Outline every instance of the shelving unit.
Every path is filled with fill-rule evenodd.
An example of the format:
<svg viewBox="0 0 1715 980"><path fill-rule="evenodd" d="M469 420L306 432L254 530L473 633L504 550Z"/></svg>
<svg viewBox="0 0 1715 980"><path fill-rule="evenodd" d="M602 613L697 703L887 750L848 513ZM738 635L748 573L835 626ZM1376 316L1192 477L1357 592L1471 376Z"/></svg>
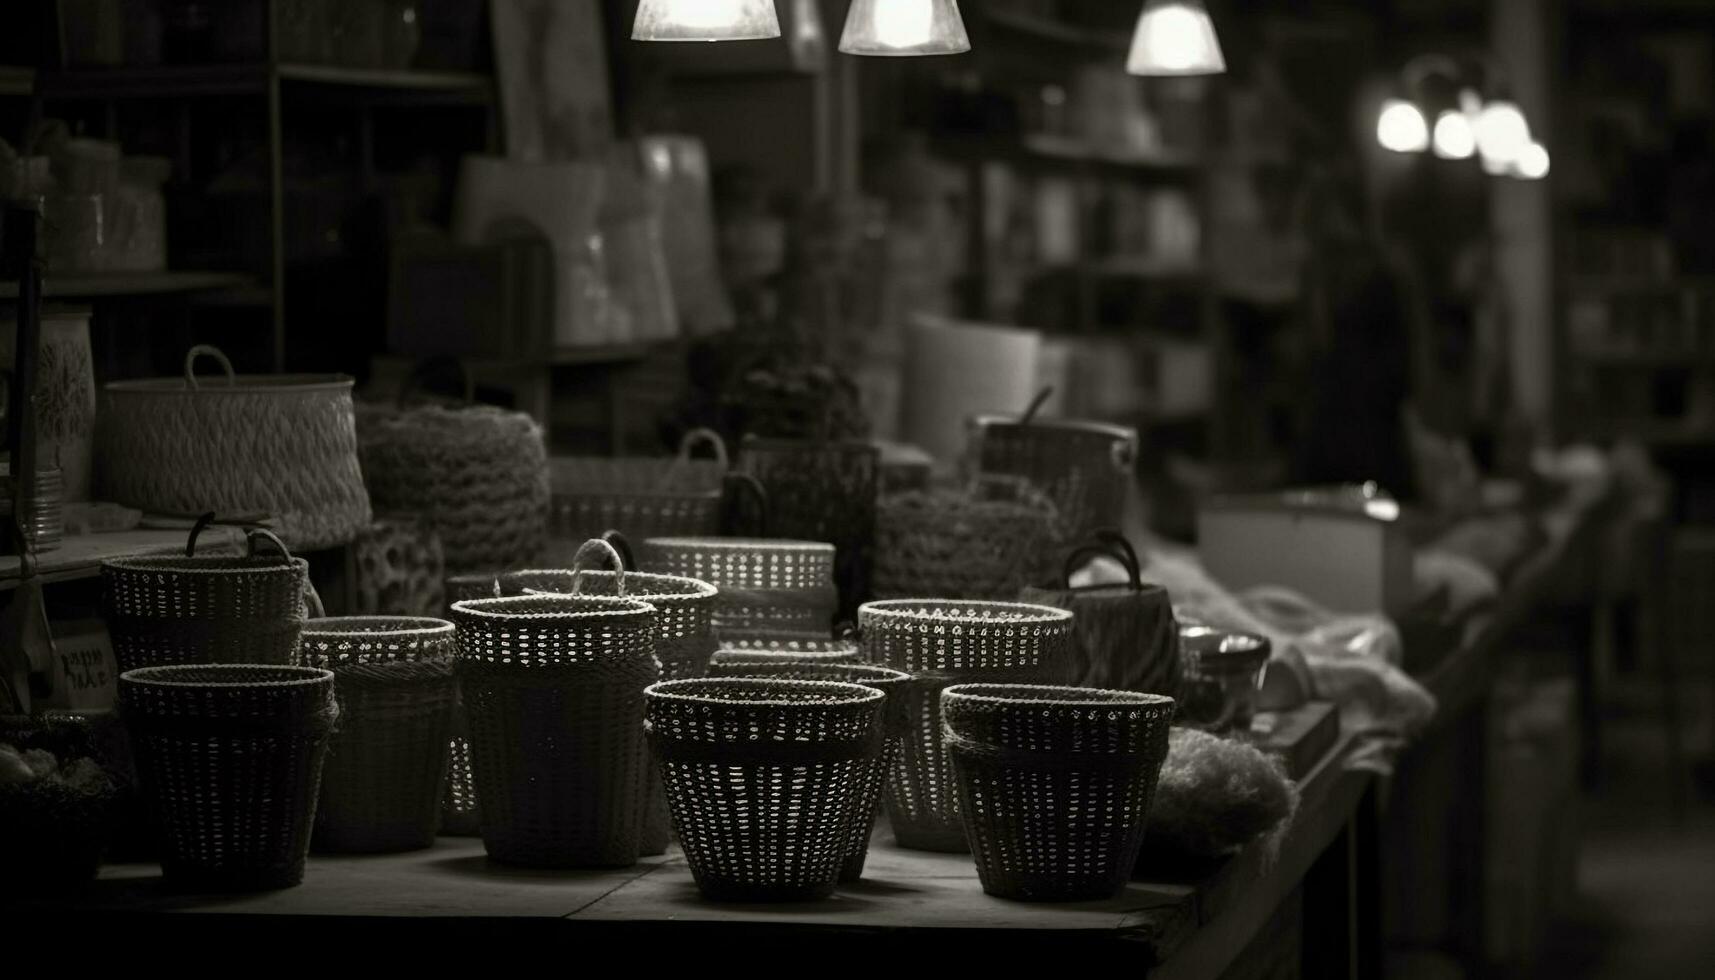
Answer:
<svg viewBox="0 0 1715 980"><path fill-rule="evenodd" d="M254 276L238 273L207 271L162 271L158 272L98 272L50 276L43 282L43 296L47 299L77 299L136 296L152 296L232 290L250 292L262 288ZM14 299L18 296L16 283L0 283L0 299Z"/></svg>

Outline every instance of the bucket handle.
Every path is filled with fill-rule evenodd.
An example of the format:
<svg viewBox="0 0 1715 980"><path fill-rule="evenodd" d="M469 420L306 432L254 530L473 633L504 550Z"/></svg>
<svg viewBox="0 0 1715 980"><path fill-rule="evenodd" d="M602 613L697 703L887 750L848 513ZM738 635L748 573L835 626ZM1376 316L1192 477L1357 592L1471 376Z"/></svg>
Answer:
<svg viewBox="0 0 1715 980"><path fill-rule="evenodd" d="M191 390L200 390L201 386L195 372L196 361L204 355L213 358L225 374L227 387L231 387L236 384L234 367L228 357L218 348L212 345L199 344L191 347L187 352L184 364L184 372L187 385Z"/></svg>
<svg viewBox="0 0 1715 980"><path fill-rule="evenodd" d="M1098 540L1078 547L1069 554L1063 569L1063 577L1066 587L1070 590L1072 576L1085 560L1096 557L1109 557L1119 562L1127 571L1131 591L1142 591L1141 570L1128 542L1116 534L1119 541L1105 540L1103 535L1098 534Z"/></svg>
<svg viewBox="0 0 1715 980"><path fill-rule="evenodd" d="M199 516L189 533L185 548L185 554L186 558L195 556L195 550L198 539L204 530L216 522L216 512L210 511Z"/></svg>
<svg viewBox="0 0 1715 980"><path fill-rule="evenodd" d="M655 493L664 493L674 488L693 457L693 450L702 445L707 445L712 449L715 461L723 473L730 470L729 454L724 439L714 430L704 427L698 427L687 432L681 440L677 453L654 487Z"/></svg>
<svg viewBox="0 0 1715 980"><path fill-rule="evenodd" d="M623 569L637 571L639 566L634 559L634 552L624 534L616 529L609 529L601 534L601 540L605 541L618 553Z"/></svg>
<svg viewBox="0 0 1715 980"><path fill-rule="evenodd" d="M264 528L253 528L246 531L249 557L258 557L260 541L275 548L283 557L288 565L293 563L294 557L281 539L274 532ZM324 618L326 614L325 608L317 590L305 573L302 582L302 597L308 617L312 619Z"/></svg>
<svg viewBox="0 0 1715 980"><path fill-rule="evenodd" d="M755 476L747 473L729 473L726 478L727 486L737 491L725 494L722 519L722 533L731 533L730 526L734 523L735 503L739 498L747 494L755 500L758 523L754 533L756 537L768 538L768 526L770 522L770 502L766 488Z"/></svg>
<svg viewBox="0 0 1715 980"><path fill-rule="evenodd" d="M588 539L577 551L570 564L573 575L571 586L571 594L579 594L586 560L589 556L603 553L615 569L616 595L623 598L626 594L625 578L626 572L626 565L618 549L611 543L603 538Z"/></svg>

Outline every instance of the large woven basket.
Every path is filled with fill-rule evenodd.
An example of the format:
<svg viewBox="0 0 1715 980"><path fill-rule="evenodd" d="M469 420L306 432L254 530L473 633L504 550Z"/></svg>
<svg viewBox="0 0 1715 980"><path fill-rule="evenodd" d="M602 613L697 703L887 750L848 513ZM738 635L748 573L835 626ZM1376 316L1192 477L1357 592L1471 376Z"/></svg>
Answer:
<svg viewBox="0 0 1715 980"><path fill-rule="evenodd" d="M257 665L184 665L141 668L120 675L120 694L141 785L162 827L162 872L169 885L208 890L266 889L296 885L302 880L325 751L337 716L332 673L324 669Z"/></svg>
<svg viewBox="0 0 1715 980"><path fill-rule="evenodd" d="M457 574L516 566L536 558L546 536L550 494L546 451L541 427L527 415L490 406L451 407L427 405L403 409L363 405L358 414L359 449L372 503L378 512L418 514L440 534L446 571Z"/></svg>
<svg viewBox="0 0 1715 980"><path fill-rule="evenodd" d="M959 813L951 772L942 744L940 693L950 684L976 682L1055 683L1065 676L1071 653L1073 617L1069 611L1019 603L936 600L889 600L865 604L858 615L864 659L910 673L916 682L907 690L911 730L889 775L884 798L897 842L906 848L961 853L968 849Z"/></svg>
<svg viewBox="0 0 1715 980"><path fill-rule="evenodd" d="M234 515L273 515L280 536L295 548L309 551L345 543L370 523L371 509L358 459L351 390L354 379L341 375L236 376L225 357L213 348L197 346L186 355L185 377L107 383L98 423L101 498L156 513L190 516L211 510ZM224 380L199 380L193 369L197 359L205 354L216 359L224 370Z"/></svg>
<svg viewBox="0 0 1715 980"><path fill-rule="evenodd" d="M941 490L908 492L884 498L878 511L872 592L879 599L931 596L958 599L1012 600L1022 587L1046 577L1062 542L1057 510L1048 498L1031 487L997 496L988 490Z"/></svg>
<svg viewBox="0 0 1715 980"><path fill-rule="evenodd" d="M321 851L374 852L407 850L431 846L438 829L457 691L454 673L455 636L453 624L439 619L398 617L348 617L313 620L306 624L301 643L303 665L333 671L341 721L327 753L312 845Z"/></svg>
<svg viewBox="0 0 1715 980"><path fill-rule="evenodd" d="M834 682L727 678L662 682L649 688L647 715L651 746L661 770L674 823L695 880L707 898L737 901L788 901L824 897L832 892L848 854L855 814L881 748L883 729L878 722L884 695L874 688Z"/></svg>
<svg viewBox="0 0 1715 980"><path fill-rule="evenodd" d="M718 635L755 633L761 631L786 632L809 636L829 636L840 599L834 586L835 550L832 544L800 540L727 537L654 538L643 541L640 560L647 571L696 579L714 585L719 591L713 614Z"/></svg>
<svg viewBox="0 0 1715 980"><path fill-rule="evenodd" d="M1105 535L1098 544L1074 551L1065 564L1066 585L1056 588L1027 587L1017 595L1021 601L1067 609L1075 614L1073 663L1066 680L1074 686L1125 690L1177 696L1181 673L1179 628L1166 589L1142 582L1136 555L1122 537ZM1129 583L1070 587L1070 577L1082 560L1102 554L1113 556L1128 569Z"/></svg>
<svg viewBox="0 0 1715 980"><path fill-rule="evenodd" d="M881 791L888 770L898 753L901 740L910 728L907 689L912 680L910 674L877 665L790 660L763 662L737 662L715 665L710 672L714 677L749 677L788 680L832 681L859 684L882 691L886 698L882 709L883 745L856 799L848 845L839 877L841 883L855 881L861 878L881 800Z"/></svg>
<svg viewBox="0 0 1715 980"><path fill-rule="evenodd" d="M115 559L102 562L104 615L120 671L176 664L253 663L284 665L295 663L300 631L308 613L319 614L319 604L309 587L307 562L291 556L271 533L251 531L249 555L242 557L195 556L196 538L204 523L193 530L184 557L164 556ZM270 554L260 546L265 543L278 551Z"/></svg>
<svg viewBox="0 0 1715 980"><path fill-rule="evenodd" d="M748 438L741 444L740 469L760 483L767 498L767 534L776 536L831 543L837 549L834 577L840 596L839 616L849 620L868 592L881 468L879 452L871 443L854 442Z"/></svg>
<svg viewBox="0 0 1715 980"><path fill-rule="evenodd" d="M665 536L704 536L722 533L724 483L729 467L726 445L717 433L699 428L685 435L676 457L603 457L557 456L550 459L552 506L549 561L566 560L585 541L615 529L633 540ZM693 459L694 448L706 444L713 449L714 459Z"/></svg>
<svg viewBox="0 0 1715 980"><path fill-rule="evenodd" d="M534 867L620 867L636 862L646 789L646 755L641 726L644 688L656 679L654 608L641 600L587 596L527 596L464 601L454 604L452 614L458 629L458 663L484 844L492 860Z"/></svg>
<svg viewBox="0 0 1715 980"><path fill-rule="evenodd" d="M1138 451L1138 437L1135 429L1093 421L1016 419L996 416L980 416L970 421L971 456L979 473L1023 477L1047 494L1059 511L1062 531L1068 540L1084 539L1102 528L1122 527L1126 500Z"/></svg>
<svg viewBox="0 0 1715 980"><path fill-rule="evenodd" d="M960 808L984 891L1003 898L1050 901L1109 899L1124 887L1136 860L1157 778L1166 755L1174 703L1171 698L1141 693L1060 687L973 684L952 686L943 692L942 709Z"/></svg>

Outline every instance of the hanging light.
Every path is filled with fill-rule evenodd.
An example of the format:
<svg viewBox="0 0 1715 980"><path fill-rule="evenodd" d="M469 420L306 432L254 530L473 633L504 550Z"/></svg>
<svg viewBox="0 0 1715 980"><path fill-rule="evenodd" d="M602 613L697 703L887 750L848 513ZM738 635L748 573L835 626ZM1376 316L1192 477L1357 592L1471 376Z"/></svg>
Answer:
<svg viewBox="0 0 1715 980"><path fill-rule="evenodd" d="M1226 66L1213 23L1201 0L1148 0L1138 21L1125 68L1131 74L1149 76L1175 76L1225 73Z"/></svg>
<svg viewBox="0 0 1715 980"><path fill-rule="evenodd" d="M723 41L779 38L781 30L773 0L642 0L634 20L632 39L644 41Z"/></svg>
<svg viewBox="0 0 1715 980"><path fill-rule="evenodd" d="M1524 114L1517 104L1505 99L1498 99L1485 104L1478 114L1474 124L1474 134L1477 148L1486 163L1491 162L1503 168L1517 160L1532 143L1530 129Z"/></svg>
<svg viewBox="0 0 1715 980"><path fill-rule="evenodd" d="M1460 160L1470 158L1476 151L1475 138L1469 118L1459 110L1449 109L1441 112L1437 118L1433 131L1432 147L1436 155L1444 159Z"/></svg>
<svg viewBox="0 0 1715 980"><path fill-rule="evenodd" d="M1538 180L1547 176L1551 168L1550 154L1541 143L1531 142L1520 154L1514 165L1514 174L1521 179Z"/></svg>
<svg viewBox="0 0 1715 980"><path fill-rule="evenodd" d="M969 51L971 46L956 0L853 0L848 12L838 50L848 54L879 56L945 55Z"/></svg>
<svg viewBox="0 0 1715 980"><path fill-rule="evenodd" d="M1419 109L1409 101L1397 98L1389 98L1384 104L1378 117L1376 133L1378 141L1385 149L1400 153L1415 153L1429 149L1430 137L1427 122Z"/></svg>

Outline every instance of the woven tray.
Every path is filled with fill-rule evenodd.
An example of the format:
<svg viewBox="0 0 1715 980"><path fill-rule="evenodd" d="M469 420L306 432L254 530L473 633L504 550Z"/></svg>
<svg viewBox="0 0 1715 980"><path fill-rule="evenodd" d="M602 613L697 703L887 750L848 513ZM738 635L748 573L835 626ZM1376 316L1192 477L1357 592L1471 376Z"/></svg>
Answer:
<svg viewBox="0 0 1715 980"><path fill-rule="evenodd" d="M431 846L439 824L457 692L453 666L456 647L453 624L439 619L396 617L350 617L314 620L306 624L301 643L303 664L333 671L341 718L325 763L312 846L321 850L360 852L398 851Z"/></svg>
<svg viewBox="0 0 1715 980"><path fill-rule="evenodd" d="M838 593L834 587L835 549L831 544L798 540L725 537L652 538L642 542L642 567L652 572L682 576L710 583L719 590L714 612L716 632L721 635L767 631L794 632L809 635L829 635L838 606Z"/></svg>
<svg viewBox="0 0 1715 980"><path fill-rule="evenodd" d="M651 745L661 770L674 823L693 874L705 897L735 901L790 901L824 897L832 892L846 858L864 787L880 752L883 730L877 719L885 696L874 688L830 682L728 678L661 682L649 688L647 717Z"/></svg>
<svg viewBox="0 0 1715 980"><path fill-rule="evenodd" d="M907 848L962 853L968 849L958 811L950 767L942 745L940 694L950 684L980 681L1046 683L1063 678L1071 652L1073 616L1064 610L1017 603L922 600L892 600L865 604L860 610L859 623L864 660L911 673L915 681L908 691L907 708L913 728L889 774L884 797L898 844Z"/></svg>
<svg viewBox="0 0 1715 980"><path fill-rule="evenodd" d="M947 742L962 816L985 893L1011 899L1050 901L1109 899L1123 888L1133 868L1157 778L1166 755L1173 699L1142 693L1045 686L971 684L948 687L941 696Z"/></svg>

